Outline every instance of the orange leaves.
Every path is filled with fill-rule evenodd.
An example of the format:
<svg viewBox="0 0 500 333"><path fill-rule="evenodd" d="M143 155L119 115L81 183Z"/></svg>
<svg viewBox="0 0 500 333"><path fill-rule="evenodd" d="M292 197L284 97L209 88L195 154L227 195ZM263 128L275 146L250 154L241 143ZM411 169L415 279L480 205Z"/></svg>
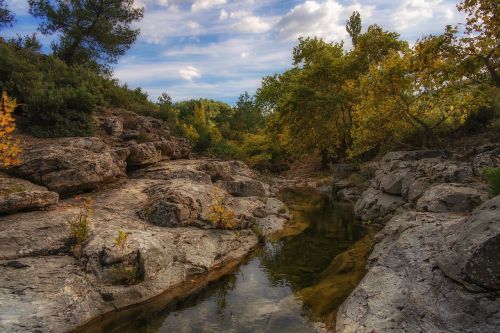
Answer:
<svg viewBox="0 0 500 333"><path fill-rule="evenodd" d="M3 92L1 97L0 106L0 166L7 167L21 163L17 158L20 151L19 142L11 136L15 129L15 120L12 114L16 106L16 101L9 98L6 92Z"/></svg>

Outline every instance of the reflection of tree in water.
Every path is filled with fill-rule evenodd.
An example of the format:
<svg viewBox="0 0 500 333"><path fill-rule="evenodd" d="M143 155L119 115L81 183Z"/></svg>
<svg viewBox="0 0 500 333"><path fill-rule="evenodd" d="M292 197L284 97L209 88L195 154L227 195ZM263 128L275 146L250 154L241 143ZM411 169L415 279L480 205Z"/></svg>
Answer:
<svg viewBox="0 0 500 333"><path fill-rule="evenodd" d="M237 280L237 274L230 274L224 278L224 284L218 286L214 288L216 291L216 293L217 315L220 321L224 319L224 311L227 305L227 296L230 291L234 290Z"/></svg>
<svg viewBox="0 0 500 333"><path fill-rule="evenodd" d="M363 232L361 227L355 223L351 207L335 203L328 197L312 193L287 192L282 197L291 208L295 220L305 221L309 227L298 235L292 236L273 243L267 243L266 248L259 252L259 257L271 283L275 285L289 285L294 291L314 284L321 273L328 266L335 256L347 248L355 240L361 237Z"/></svg>

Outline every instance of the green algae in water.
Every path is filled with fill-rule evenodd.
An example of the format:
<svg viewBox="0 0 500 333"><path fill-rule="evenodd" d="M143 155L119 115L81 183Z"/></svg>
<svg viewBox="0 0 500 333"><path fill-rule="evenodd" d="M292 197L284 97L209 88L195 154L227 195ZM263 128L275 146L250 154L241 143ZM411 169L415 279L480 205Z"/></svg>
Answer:
<svg viewBox="0 0 500 333"><path fill-rule="evenodd" d="M94 322L78 332L107 333L236 332L318 332L318 322L332 323L332 315L363 276L366 257L373 241L373 234L354 222L351 206L335 202L315 192L286 191L281 194L281 199L289 206L293 216L290 226L281 234L282 238L269 241L236 269L193 295L166 303L158 300L118 312Z"/></svg>

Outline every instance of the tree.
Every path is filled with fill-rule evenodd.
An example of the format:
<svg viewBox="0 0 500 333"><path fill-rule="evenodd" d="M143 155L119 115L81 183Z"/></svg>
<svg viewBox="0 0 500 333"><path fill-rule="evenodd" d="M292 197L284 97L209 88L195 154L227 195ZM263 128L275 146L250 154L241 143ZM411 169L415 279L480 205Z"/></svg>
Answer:
<svg viewBox="0 0 500 333"><path fill-rule="evenodd" d="M346 21L346 29L350 36L352 41L353 46L355 46L357 41L357 37L360 35L362 27L360 15L358 11L354 11L350 17L348 21Z"/></svg>
<svg viewBox="0 0 500 333"><path fill-rule="evenodd" d="M4 0L0 0L0 30L5 27L9 27L12 26L12 22L14 21L14 17L12 13L7 7Z"/></svg>
<svg viewBox="0 0 500 333"><path fill-rule="evenodd" d="M497 0L464 0L457 6L459 10L465 12L467 16L467 22L465 26L465 30L466 36L459 39L455 44L461 51L462 55L465 59L470 58L477 60L483 65L489 75L492 82L498 87L500 87L500 24L500 7ZM456 32L456 28L447 27L448 32Z"/></svg>
<svg viewBox="0 0 500 333"><path fill-rule="evenodd" d="M36 17L42 19L39 29L44 34L48 35L56 33L60 34L60 40L52 44L53 51L60 58L68 64L82 64L91 65L95 63L105 66L110 63L115 63L119 57L125 53L135 41L139 33L139 29L132 29L130 25L143 17L143 8L134 8L134 0L28 0L30 7L30 13Z"/></svg>
<svg viewBox="0 0 500 333"><path fill-rule="evenodd" d="M256 105L254 98L249 95L247 91L246 93L240 95L238 100L236 104L235 111L232 117L231 122L231 127L232 131L237 131L239 135L246 133L255 133L259 129L263 127L265 121L263 115L260 110Z"/></svg>
<svg viewBox="0 0 500 333"><path fill-rule="evenodd" d="M20 150L18 143L12 136L12 134L15 128L15 120L12 115L16 106L16 101L8 98L6 91L1 94L0 107L0 166L5 167L11 166L19 163L17 156Z"/></svg>
<svg viewBox="0 0 500 333"><path fill-rule="evenodd" d="M172 98L166 93L162 93L158 98L158 104L163 106L171 106L173 105Z"/></svg>

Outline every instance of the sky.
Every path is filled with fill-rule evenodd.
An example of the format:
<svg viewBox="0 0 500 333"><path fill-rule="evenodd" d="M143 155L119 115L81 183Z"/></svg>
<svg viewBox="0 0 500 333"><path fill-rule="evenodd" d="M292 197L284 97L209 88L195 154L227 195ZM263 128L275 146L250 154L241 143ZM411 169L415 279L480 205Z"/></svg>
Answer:
<svg viewBox="0 0 500 333"><path fill-rule="evenodd" d="M253 94L259 86L263 76L279 73L291 67L291 51L299 36L317 36L333 42L350 40L345 30L345 22L355 9L361 13L364 31L371 24L376 23L385 29L398 32L404 39L413 42L425 35L443 32L445 25L463 22L463 15L456 10L457 1L443 0L265 0L136 0L134 5L145 8L144 19L135 25L141 31L137 41L113 68L115 77L132 88L142 87L154 101L161 93L166 92L176 101L194 98L210 98L227 102L231 104L245 91ZM7 36L24 35L37 32L38 21L28 14L27 0L6 0L7 5L17 15L14 27L2 33ZM46 51L50 50L49 45L52 37L37 34ZM351 47L348 41L344 47Z"/></svg>

